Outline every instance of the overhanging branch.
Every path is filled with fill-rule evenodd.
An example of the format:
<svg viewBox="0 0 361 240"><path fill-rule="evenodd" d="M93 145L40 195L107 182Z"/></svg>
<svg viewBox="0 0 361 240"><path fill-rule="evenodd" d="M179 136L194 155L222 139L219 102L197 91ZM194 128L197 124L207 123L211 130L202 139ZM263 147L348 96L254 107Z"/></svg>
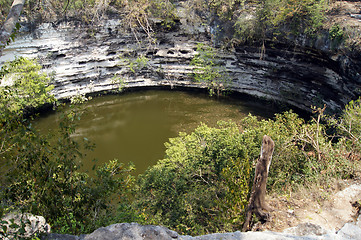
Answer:
<svg viewBox="0 0 361 240"><path fill-rule="evenodd" d="M3 25L0 29L0 56L2 55L2 51L3 49L9 41L12 33L15 28L24 5L25 1L26 0L14 0L9 13Z"/></svg>

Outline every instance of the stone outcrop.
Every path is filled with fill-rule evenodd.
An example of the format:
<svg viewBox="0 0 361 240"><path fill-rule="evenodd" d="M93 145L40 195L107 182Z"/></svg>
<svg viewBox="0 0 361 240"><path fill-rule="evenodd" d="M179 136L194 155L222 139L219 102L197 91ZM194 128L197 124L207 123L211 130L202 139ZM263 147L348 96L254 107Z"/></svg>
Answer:
<svg viewBox="0 0 361 240"><path fill-rule="evenodd" d="M43 238L46 240L145 240L175 240L173 239L183 240L261 240L265 239L270 240L316 240L320 239L327 240L347 239L354 240L360 239L361 227L360 229L361 220L360 217L356 223L348 223L341 229L337 232L330 232L317 225L311 224L301 224L293 228L287 229L283 232L272 232L268 231L262 232L242 232L238 231L230 233L218 233L193 237L191 236L180 235L176 232L172 231L165 227L160 226L146 225L143 226L136 223L126 223L114 224L107 227L100 228L88 235L76 236L69 235L51 234Z"/></svg>
<svg viewBox="0 0 361 240"><path fill-rule="evenodd" d="M304 209L302 208L294 210L293 215L298 219L305 223L307 222L316 225L321 225L324 229L328 229L331 231L336 231L342 228L347 223L352 223L358 215L357 210L353 205L359 201L360 201L361 191L361 184L353 184L338 192L331 196L326 203L321 206L317 204L313 204L310 209ZM357 224L361 224L360 218Z"/></svg>
<svg viewBox="0 0 361 240"><path fill-rule="evenodd" d="M95 27L82 25L75 22L45 23L31 30L24 26L22 32L15 41L5 49L0 59L0 63L12 59L16 56L37 57L47 72L53 75L54 93L57 98L67 98L80 93L95 93L117 90L121 85L129 88L146 87L206 87L192 82L190 75L193 69L190 65L190 60L195 56L198 42L213 44L212 26L204 27L194 27L187 25L187 21L181 20L173 30L160 32L156 35L158 44L147 47L141 47L131 34L123 32L120 19L107 19ZM220 62L229 74L232 80L230 88L236 92L250 95L267 100L278 101L302 110L310 111L310 105L327 105L328 110L336 111L342 108L344 104L358 96L361 82L361 59L359 54L340 55L331 51L331 44L326 35L315 40L305 39L294 39L295 45L265 42L265 52L261 51L260 46L237 45L230 51L224 51L219 54ZM148 59L140 68L134 69L137 65L136 58L142 55Z"/></svg>
<svg viewBox="0 0 361 240"><path fill-rule="evenodd" d="M49 224L47 224L45 218L41 216L35 216L31 214L27 213L17 213L13 212L6 215L2 218L0 225L3 232L5 228L6 232L5 237L1 233L0 236L4 237L1 239L7 240L12 239L23 238L28 238L36 234L49 234L51 229ZM18 226L13 226L14 223ZM18 236L16 237L14 238L14 236Z"/></svg>

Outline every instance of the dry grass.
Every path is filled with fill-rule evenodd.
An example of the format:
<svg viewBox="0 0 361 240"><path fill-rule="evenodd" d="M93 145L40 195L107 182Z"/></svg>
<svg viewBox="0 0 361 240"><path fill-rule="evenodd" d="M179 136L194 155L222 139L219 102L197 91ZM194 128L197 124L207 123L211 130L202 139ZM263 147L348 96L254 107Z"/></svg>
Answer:
<svg viewBox="0 0 361 240"><path fill-rule="evenodd" d="M334 180L326 186L315 183L308 186L301 186L295 191L284 192L283 194L277 193L270 193L266 200L269 205L273 208L271 220L265 224L257 223L253 228L254 231L262 231L266 230L273 231L283 231L284 229L296 226L301 223L308 222L322 226L324 229L335 230L339 230L345 223L354 219L358 210L351 205L356 199L351 196L340 196L341 191L353 185L361 185L361 180Z"/></svg>
<svg viewBox="0 0 361 240"><path fill-rule="evenodd" d="M328 29L335 25L339 25L344 32L344 36L347 38L345 44L348 47L353 47L361 50L361 20L351 17L351 14L361 14L361 1L334 1L331 5L327 13L327 20L325 24L325 28Z"/></svg>

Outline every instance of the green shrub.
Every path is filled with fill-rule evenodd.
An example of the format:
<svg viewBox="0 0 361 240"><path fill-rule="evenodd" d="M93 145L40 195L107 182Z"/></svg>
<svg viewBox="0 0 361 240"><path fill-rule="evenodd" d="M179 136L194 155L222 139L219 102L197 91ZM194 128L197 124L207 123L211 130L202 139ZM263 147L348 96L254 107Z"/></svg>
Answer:
<svg viewBox="0 0 361 240"><path fill-rule="evenodd" d="M305 125L304 120L298 117L298 115L292 112L286 112L283 114L276 114L275 119L273 120L257 120L257 118L253 116L249 116L242 120L241 124L243 128L243 137L247 139L248 148L252 149L254 151L253 155L257 157L259 153L258 145L261 140L263 135L268 135L275 141L275 148L269 174L268 184L273 190L288 188L295 182L300 182L304 177L305 165L306 160L295 139L298 134Z"/></svg>
<svg viewBox="0 0 361 240"><path fill-rule="evenodd" d="M127 211L123 220L129 220L133 218L131 210L123 206L129 203L129 191L134 178L128 174L134 168L130 166L124 166L118 160L113 160L96 169L95 176L80 171L81 160L84 156L83 151L93 147L85 138L83 142L76 142L72 137L75 131L76 121L80 118L81 112L76 106L64 113L59 123L59 131L48 135L42 135L32 127L31 120L23 118L23 114L17 114L27 107L36 107L46 103L53 99L46 84L48 80L46 76L38 73L39 67L33 65L33 60L19 59L11 63L7 63L1 70L2 80L10 75L14 83L1 88L0 107L1 118L0 125L0 181L1 185L0 194L0 209L4 212L17 210L43 216L52 226L53 231L57 232L77 234L93 231L98 227L112 223L116 219L121 221L120 217L116 216L117 212ZM121 201L118 210L114 205Z"/></svg>
<svg viewBox="0 0 361 240"><path fill-rule="evenodd" d="M259 120L251 115L241 120L241 129L234 123L219 122L219 128L212 128L202 125L190 134L181 133L179 137L171 139L166 145L166 158L147 170L139 179L139 189L137 197L137 208L142 209L146 219L152 220L154 224L163 224L182 233L195 235L223 231L231 231L239 228L243 222L243 212L247 204L249 192L253 181L254 167L260 152L261 142L263 135L267 134L276 141L276 146L270 172L268 185L272 189L290 189L293 183L303 184L306 180L309 166L303 150L297 145L296 137L304 127L310 127L294 113L288 112L276 116L274 120Z"/></svg>
<svg viewBox="0 0 361 240"><path fill-rule="evenodd" d="M112 223L112 218L115 218L115 203L120 202L125 203L128 199L127 193L132 183L132 178L128 173L132 170L131 166L127 167L115 160L111 161L103 166L97 168L95 177L80 171L80 161L84 155L79 150L87 148L85 139L85 146L73 140L71 136L74 132L73 122L78 117L76 113L68 113L60 123L60 131L51 137L39 135L26 121L17 122L8 126L0 131L0 139L4 143L3 148L7 151L2 151L0 155L2 162L7 164L5 168L7 172L1 177L5 187L1 193L5 209L18 209L35 214L44 216L52 226L53 231L57 232L78 234L92 231L101 226Z"/></svg>
<svg viewBox="0 0 361 240"><path fill-rule="evenodd" d="M241 120L240 127L233 123L220 123L218 128L212 128L202 125L189 134L182 133L176 138L171 139L166 145L166 157L139 177L138 188L135 207L139 209L147 223L162 224L184 234L198 235L212 232L231 231L240 227L243 222L243 212L247 204L248 196L253 181L254 169L260 150L263 135L269 135L275 142L275 148L268 178L268 191L287 192L296 190L300 186L310 186L316 184L327 186L333 179L352 178L359 170L360 163L344 157L344 142L352 139L340 140L338 144L333 143L331 138L326 134L326 126L321 123L325 108L315 108L315 117L306 122L296 114L292 112L286 112L282 114L276 114L274 119L260 120L251 115ZM355 113L359 118L359 101L356 106L352 102L345 111ZM356 132L360 121L353 119ZM342 119L345 124L350 123Z"/></svg>
<svg viewBox="0 0 361 240"><path fill-rule="evenodd" d="M361 146L361 100L359 97L359 99L355 101L351 101L346 105L341 117L337 123L337 127L340 134L345 139L350 150L360 152Z"/></svg>
<svg viewBox="0 0 361 240"><path fill-rule="evenodd" d="M195 81L200 83L204 83L207 87L211 96L215 94L219 96L227 90L229 86L231 80L225 68L220 64L220 60L217 56L218 52L213 48L209 46L202 44L198 44L197 49L197 53L193 59L192 59L190 64L194 67L192 75Z"/></svg>
<svg viewBox="0 0 361 240"><path fill-rule="evenodd" d="M339 45L342 41L344 37L344 32L342 28L337 24L334 24L329 30L329 38L334 41L334 45Z"/></svg>
<svg viewBox="0 0 361 240"><path fill-rule="evenodd" d="M337 143L337 147L334 152L334 155L337 160L338 165L343 166L336 169L340 169L339 174L344 177L356 177L360 174L361 148L361 100L360 98L354 101L350 101L346 106L339 118L329 117L327 119L329 124L337 130L337 136L336 134Z"/></svg>
<svg viewBox="0 0 361 240"><path fill-rule="evenodd" d="M242 144L238 127L232 123L220 123L220 128L212 128L202 125L190 134L181 133L179 137L171 139L166 145L166 158L146 171L139 179L139 189L137 197L138 207L144 210L143 214L154 223L163 224L183 233L194 234L229 230L243 222L240 213L247 203L247 197L249 190L249 180L251 163L246 146Z"/></svg>
<svg viewBox="0 0 361 240"><path fill-rule="evenodd" d="M4 63L0 70L0 107L3 111L0 112L0 122L4 120L6 111L11 113L21 115L28 110L31 110L39 107L47 103L53 103L55 100L54 96L49 93L54 88L50 83L50 78L44 73L40 73L41 67L36 61L20 57L13 61Z"/></svg>
<svg viewBox="0 0 361 240"><path fill-rule="evenodd" d="M148 67L149 63L149 59L145 56L144 57L143 55L138 57L134 60L127 59L129 63L129 67L132 72L135 73L138 71L142 70L144 68Z"/></svg>
<svg viewBox="0 0 361 240"><path fill-rule="evenodd" d="M248 40L252 37L255 41L270 39L276 39L279 37L286 37L290 34L298 35L301 34L307 34L312 35L322 28L325 18L325 11L329 1L323 0L264 0L259 2L250 10L245 10L241 11L237 18L235 26L236 37L243 41ZM247 36L248 32L251 32L251 37Z"/></svg>

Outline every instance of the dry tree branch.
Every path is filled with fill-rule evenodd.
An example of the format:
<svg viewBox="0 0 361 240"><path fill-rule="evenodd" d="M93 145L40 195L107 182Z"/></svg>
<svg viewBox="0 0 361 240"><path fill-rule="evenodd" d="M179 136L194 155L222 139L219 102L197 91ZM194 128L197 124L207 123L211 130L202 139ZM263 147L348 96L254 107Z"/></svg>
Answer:
<svg viewBox="0 0 361 240"><path fill-rule="evenodd" d="M12 33L15 28L16 28L16 23L17 25L22 10L25 2L25 0L14 0L9 13L3 25L0 29L0 56L2 55L2 51L3 49L9 41Z"/></svg>

